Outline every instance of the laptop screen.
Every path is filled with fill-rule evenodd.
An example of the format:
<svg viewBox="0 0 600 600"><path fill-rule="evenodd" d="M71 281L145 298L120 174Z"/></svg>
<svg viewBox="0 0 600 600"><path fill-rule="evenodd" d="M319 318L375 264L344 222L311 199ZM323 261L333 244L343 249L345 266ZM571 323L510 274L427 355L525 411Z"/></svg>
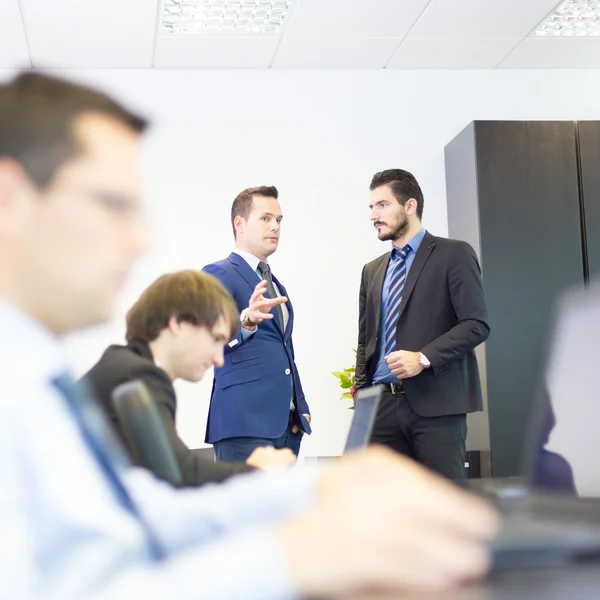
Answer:
<svg viewBox="0 0 600 600"><path fill-rule="evenodd" d="M600 465L597 460L600 451L600 288L594 287L586 292L567 295L559 308L550 354L545 376L545 383L551 407L545 418L545 433L546 443L541 455L542 465L538 459L537 469L544 468L560 478L565 486L573 485L579 497L600 497Z"/></svg>
<svg viewBox="0 0 600 600"><path fill-rule="evenodd" d="M355 403L355 408L349 432L344 450L344 453L364 447L369 443L371 436L377 410L381 399L382 391L382 386L374 386L361 389L357 391L354 399Z"/></svg>

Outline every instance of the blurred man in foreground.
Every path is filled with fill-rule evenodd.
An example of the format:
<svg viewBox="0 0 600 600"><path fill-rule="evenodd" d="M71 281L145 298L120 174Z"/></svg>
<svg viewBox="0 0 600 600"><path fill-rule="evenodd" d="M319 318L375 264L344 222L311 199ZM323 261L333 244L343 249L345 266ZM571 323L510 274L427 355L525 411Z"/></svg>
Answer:
<svg viewBox="0 0 600 600"><path fill-rule="evenodd" d="M22 74L0 89L0 370L3 391L0 397L0 589L5 597L84 598L240 598L262 600L345 594L364 589L439 589L483 575L489 562L484 543L497 529L496 516L484 503L409 462L380 448L345 458L318 472L300 468L247 475L222 485L198 490L173 490L144 471L129 467L97 405L71 379L59 336L109 318L116 296L133 263L146 246L146 231L140 218L141 200L139 141L145 122L100 93L38 74Z"/></svg>

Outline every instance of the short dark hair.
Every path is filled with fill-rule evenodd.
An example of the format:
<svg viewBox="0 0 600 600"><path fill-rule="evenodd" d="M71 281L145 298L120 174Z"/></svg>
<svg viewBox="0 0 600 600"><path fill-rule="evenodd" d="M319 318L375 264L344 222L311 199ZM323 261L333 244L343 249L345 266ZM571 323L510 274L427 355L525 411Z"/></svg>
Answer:
<svg viewBox="0 0 600 600"><path fill-rule="evenodd" d="M278 199L278 191L276 187L272 186L257 186L259 187L248 188L239 193L236 197L232 205L231 214L231 222L235 239L236 235L236 231L234 223L236 216L240 216L244 219L247 220L251 211L253 199L254 195L258 195Z"/></svg>
<svg viewBox="0 0 600 600"><path fill-rule="evenodd" d="M148 123L144 118L134 114L106 95L90 88L50 76L37 73L22 72L7 84L0 86L0 158L12 158L20 164L34 184L41 189L47 187L60 167L83 151L74 135L73 126L75 119L85 113L97 113L111 117L140 134L146 129Z"/></svg>
<svg viewBox="0 0 600 600"><path fill-rule="evenodd" d="M422 218L424 203L424 199L422 191L416 179L410 172L400 169L389 169L376 173L373 177L370 186L371 191L384 185L389 185L394 196L403 207L410 198L415 198L417 204L416 214L420 221Z"/></svg>
<svg viewBox="0 0 600 600"><path fill-rule="evenodd" d="M215 326L220 317L224 318L230 326L230 339L234 336L239 325L239 315L237 307L231 295L218 280L209 274L201 271L185 270L161 276L148 287L126 315L126 337L128 341L135 339L150 342L156 339L162 330L167 327L171 318L175 316L179 321L211 329Z"/></svg>

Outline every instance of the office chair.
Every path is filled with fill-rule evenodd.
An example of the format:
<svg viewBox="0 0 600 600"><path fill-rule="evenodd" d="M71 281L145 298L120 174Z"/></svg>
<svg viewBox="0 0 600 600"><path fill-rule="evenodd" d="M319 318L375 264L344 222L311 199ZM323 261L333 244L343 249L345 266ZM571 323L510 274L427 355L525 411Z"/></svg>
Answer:
<svg viewBox="0 0 600 600"><path fill-rule="evenodd" d="M155 476L177 487L181 486L183 482L182 474L173 451L170 445L155 402L145 384L139 380L134 380L122 384L116 387L112 394L112 402L135 463L153 472Z"/></svg>

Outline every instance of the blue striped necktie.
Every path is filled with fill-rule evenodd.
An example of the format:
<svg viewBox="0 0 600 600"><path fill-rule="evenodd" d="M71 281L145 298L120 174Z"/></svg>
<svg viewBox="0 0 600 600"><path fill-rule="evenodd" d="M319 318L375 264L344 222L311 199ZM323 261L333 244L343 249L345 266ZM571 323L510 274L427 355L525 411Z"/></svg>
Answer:
<svg viewBox="0 0 600 600"><path fill-rule="evenodd" d="M393 263L385 312L386 317L385 324L384 346L385 352L384 356L388 355L396 349L396 332L399 317L403 291L405 286L407 272L406 267L406 259L411 250L411 246L407 245L400 249L393 247L391 259Z"/></svg>

